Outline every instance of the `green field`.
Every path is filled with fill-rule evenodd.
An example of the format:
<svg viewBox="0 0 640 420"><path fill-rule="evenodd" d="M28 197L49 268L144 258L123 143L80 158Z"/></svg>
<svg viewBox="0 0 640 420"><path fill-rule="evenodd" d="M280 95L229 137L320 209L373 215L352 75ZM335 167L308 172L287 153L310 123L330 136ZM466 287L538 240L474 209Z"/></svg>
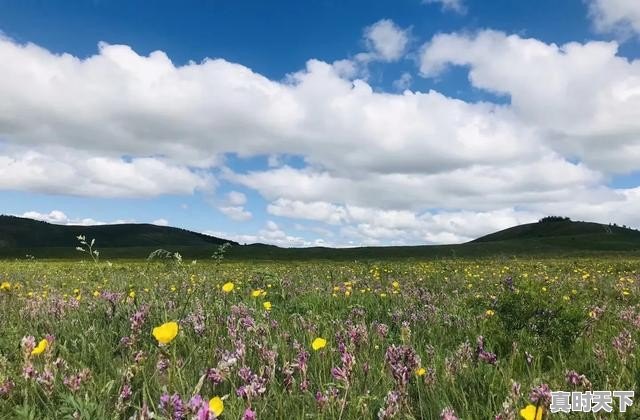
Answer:
<svg viewBox="0 0 640 420"><path fill-rule="evenodd" d="M0 328L0 419L101 419L140 418L149 411L157 418L186 418L214 418L207 405L214 396L222 397L224 408L220 418L239 419L249 408L260 419L370 419L374 418L439 419L444 409L452 409L460 419L519 419L519 410L532 403L531 390L546 383L552 390L639 390L640 376L638 341L640 334L640 260L626 257L560 259L443 259L435 261L319 262L164 261L158 262L0 261ZM178 322L179 333L162 347L152 334L153 328L170 321ZM640 402L623 414L611 414L612 418L640 418ZM326 347L314 351L311 343L317 338L326 339ZM41 354L32 347L48 336ZM570 418L598 418L593 414L573 414Z"/></svg>

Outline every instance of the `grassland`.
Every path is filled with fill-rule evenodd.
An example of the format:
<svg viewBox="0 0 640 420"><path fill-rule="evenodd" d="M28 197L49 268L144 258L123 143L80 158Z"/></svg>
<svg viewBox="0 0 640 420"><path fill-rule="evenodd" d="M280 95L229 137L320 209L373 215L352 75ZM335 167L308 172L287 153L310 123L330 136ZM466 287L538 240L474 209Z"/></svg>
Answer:
<svg viewBox="0 0 640 420"><path fill-rule="evenodd" d="M545 384L552 390L636 390L640 381L637 340L640 334L640 260L631 257L560 259L443 259L436 261L327 262L315 261L300 262L182 261L170 258L159 262L0 261L0 419L91 419L150 418L214 418L208 400L220 396L224 406L221 418L295 419L384 418L413 419L517 419L519 410L530 403L546 406ZM178 335L163 346L152 334L153 329L167 322L178 322ZM639 402L624 415L615 413L612 418L640 418ZM316 338L326 339L326 346L315 351L312 344ZM569 418L598 418L592 414L573 415ZM35 346L46 338L45 348Z"/></svg>

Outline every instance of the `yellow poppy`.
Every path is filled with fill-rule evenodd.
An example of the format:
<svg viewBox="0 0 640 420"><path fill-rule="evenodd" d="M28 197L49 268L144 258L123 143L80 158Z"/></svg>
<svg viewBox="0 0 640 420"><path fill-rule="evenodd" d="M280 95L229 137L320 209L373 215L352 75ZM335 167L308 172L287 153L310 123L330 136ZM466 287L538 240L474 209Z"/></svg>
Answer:
<svg viewBox="0 0 640 420"><path fill-rule="evenodd" d="M544 409L541 407L536 407L535 405L529 404L524 408L520 410L520 415L526 420L542 420Z"/></svg>
<svg viewBox="0 0 640 420"><path fill-rule="evenodd" d="M48 341L46 339L42 339L35 348L31 351L31 355L39 355L45 351L48 345Z"/></svg>
<svg viewBox="0 0 640 420"><path fill-rule="evenodd" d="M160 344L167 344L171 342L177 335L179 328L177 322L169 322L154 328L152 332L153 335L157 340Z"/></svg>
<svg viewBox="0 0 640 420"><path fill-rule="evenodd" d="M267 301L266 300L263 304L264 309L268 311L270 311L272 307L272 306L271 302Z"/></svg>
<svg viewBox="0 0 640 420"><path fill-rule="evenodd" d="M224 409L224 404L221 398L217 396L214 396L209 402L209 410L216 416L214 417L218 417L223 413Z"/></svg>
<svg viewBox="0 0 640 420"><path fill-rule="evenodd" d="M222 290L226 293L230 293L234 288L235 287L233 282L227 282L222 286Z"/></svg>
<svg viewBox="0 0 640 420"><path fill-rule="evenodd" d="M314 339L312 343L312 349L315 351L319 350L325 347L328 341L320 337L318 337Z"/></svg>
<svg viewBox="0 0 640 420"><path fill-rule="evenodd" d="M420 368L416 370L416 375L419 376L424 376L426 373L426 369L422 367L420 367Z"/></svg>

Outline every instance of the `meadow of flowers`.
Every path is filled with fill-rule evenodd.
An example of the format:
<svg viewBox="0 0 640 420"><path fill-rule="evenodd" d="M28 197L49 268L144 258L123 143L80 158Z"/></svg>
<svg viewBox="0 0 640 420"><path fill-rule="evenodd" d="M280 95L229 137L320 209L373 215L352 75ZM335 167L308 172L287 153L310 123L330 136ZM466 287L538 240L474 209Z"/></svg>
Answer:
<svg viewBox="0 0 640 420"><path fill-rule="evenodd" d="M640 381L637 344L640 334L640 260L610 258L565 260L448 260L425 262L303 262L271 263L164 260L160 262L80 262L0 261L0 419L306 419L517 419L564 418L568 415L549 413L550 390L636 390ZM624 414L572 414L570 418L640 418L639 402Z"/></svg>

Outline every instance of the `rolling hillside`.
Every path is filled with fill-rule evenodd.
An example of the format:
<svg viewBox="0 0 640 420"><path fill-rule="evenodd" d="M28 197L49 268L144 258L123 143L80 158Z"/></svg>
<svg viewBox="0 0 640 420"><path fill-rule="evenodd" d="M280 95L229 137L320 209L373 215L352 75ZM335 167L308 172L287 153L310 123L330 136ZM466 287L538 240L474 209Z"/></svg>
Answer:
<svg viewBox="0 0 640 420"><path fill-rule="evenodd" d="M97 244L102 248L154 247L154 249L172 246L203 247L212 248L225 242L234 242L178 228L148 224L121 224L88 226L68 225L70 226L51 224L46 222L11 216L0 216L0 250L17 248L26 249L52 248L65 247L74 249L78 244L77 235L84 235L89 239L95 239Z"/></svg>
<svg viewBox="0 0 640 420"><path fill-rule="evenodd" d="M262 244L240 245L234 242L182 229L146 224L127 224L92 226L65 226L11 216L0 216L0 258L24 258L27 254L40 258L77 258L81 255L75 250L78 235L86 235L87 239L95 239L97 247L104 258L145 258L154 250L161 248L180 253L186 258L209 258L218 246L226 242L232 245L226 256L233 259L271 259L275 260L320 259L353 260L360 259L410 258L420 259L461 257L516 256L556 256L613 254L640 255L640 232L629 228L594 223L565 220L524 224L493 233L464 244L341 248L283 248Z"/></svg>

